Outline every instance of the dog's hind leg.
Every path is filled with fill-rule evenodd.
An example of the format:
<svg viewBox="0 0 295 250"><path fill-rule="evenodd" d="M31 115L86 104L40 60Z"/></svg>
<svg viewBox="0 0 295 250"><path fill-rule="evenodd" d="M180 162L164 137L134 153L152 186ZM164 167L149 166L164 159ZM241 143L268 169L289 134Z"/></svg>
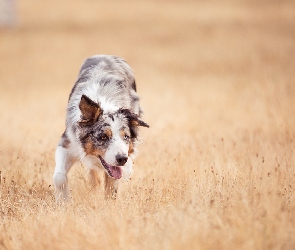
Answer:
<svg viewBox="0 0 295 250"><path fill-rule="evenodd" d="M68 200L70 194L69 191L68 184L67 175L70 169L76 160L70 153L68 149L60 145L59 145L56 150L55 156L56 166L54 172L53 178L55 189L56 200L60 202L62 202Z"/></svg>

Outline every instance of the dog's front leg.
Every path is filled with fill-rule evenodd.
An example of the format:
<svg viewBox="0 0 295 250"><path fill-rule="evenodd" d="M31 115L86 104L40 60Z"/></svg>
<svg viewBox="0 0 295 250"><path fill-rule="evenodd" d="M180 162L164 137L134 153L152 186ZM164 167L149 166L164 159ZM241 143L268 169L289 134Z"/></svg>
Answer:
<svg viewBox="0 0 295 250"><path fill-rule="evenodd" d="M119 180L116 180L110 177L109 177L107 173L105 173L105 198L107 199L111 198L112 199L116 199L118 188L118 184Z"/></svg>
<svg viewBox="0 0 295 250"><path fill-rule="evenodd" d="M99 164L98 158L90 155L86 155L85 157L80 160L88 172L88 176L90 185L93 190L97 189L100 185L100 181L98 173L98 169L99 170L97 165Z"/></svg>
<svg viewBox="0 0 295 250"><path fill-rule="evenodd" d="M70 169L74 163L75 162L75 158L71 156L71 155L68 149L67 149L62 146L57 146L55 157L56 165L54 172L53 179L55 188L55 192L56 200L60 202L62 202L68 200L69 196L69 190L68 186L67 175Z"/></svg>
<svg viewBox="0 0 295 250"><path fill-rule="evenodd" d="M118 190L118 185L120 180L116 180L110 177L109 177L107 173L104 173L105 177L105 198L107 199L109 198L116 199L117 194ZM132 160L130 157L127 162L124 166L122 170L123 172L122 181L126 181L129 180L132 173L132 164L133 166Z"/></svg>
<svg viewBox="0 0 295 250"><path fill-rule="evenodd" d="M92 189L95 189L99 187L100 185L100 181L97 170L93 169L90 169L88 175L90 185Z"/></svg>

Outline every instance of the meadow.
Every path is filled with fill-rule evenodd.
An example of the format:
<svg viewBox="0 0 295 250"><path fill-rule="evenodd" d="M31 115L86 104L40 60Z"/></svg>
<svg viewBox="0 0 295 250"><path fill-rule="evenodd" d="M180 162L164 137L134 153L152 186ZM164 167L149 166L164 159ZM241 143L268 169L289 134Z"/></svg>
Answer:
<svg viewBox="0 0 295 250"><path fill-rule="evenodd" d="M295 12L295 2L270 0L174 1L137 1L133 0L113 1L38 1L18 1L18 20L14 27L0 29L0 249L291 249L295 249ZM55 203L52 181L55 148L64 129L67 100L83 60L93 54L113 54L125 58L134 70L138 91L144 111L143 119L150 125L150 129L141 129L139 150L131 181L121 184L117 201L105 200L102 189L92 190L88 184L86 172L80 162L69 173L72 200L61 206Z"/></svg>

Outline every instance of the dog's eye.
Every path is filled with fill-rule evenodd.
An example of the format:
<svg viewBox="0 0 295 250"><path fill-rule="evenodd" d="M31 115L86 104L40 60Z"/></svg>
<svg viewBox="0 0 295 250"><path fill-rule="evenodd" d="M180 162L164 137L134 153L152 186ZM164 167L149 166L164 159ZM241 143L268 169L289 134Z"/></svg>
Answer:
<svg viewBox="0 0 295 250"><path fill-rule="evenodd" d="M124 136L124 140L127 141L129 141L130 137L126 134Z"/></svg>
<svg viewBox="0 0 295 250"><path fill-rule="evenodd" d="M103 141L107 141L108 140L108 136L105 134L101 134L100 136L99 134L98 140Z"/></svg>

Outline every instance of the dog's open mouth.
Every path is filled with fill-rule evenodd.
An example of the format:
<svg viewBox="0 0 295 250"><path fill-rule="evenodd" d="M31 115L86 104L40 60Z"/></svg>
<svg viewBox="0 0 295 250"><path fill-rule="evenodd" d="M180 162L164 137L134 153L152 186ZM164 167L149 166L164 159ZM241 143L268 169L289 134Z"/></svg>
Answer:
<svg viewBox="0 0 295 250"><path fill-rule="evenodd" d="M120 179L122 176L122 168L119 166L112 166L106 163L104 159L100 156L99 157L99 158L103 166L107 171L109 175L115 179Z"/></svg>

